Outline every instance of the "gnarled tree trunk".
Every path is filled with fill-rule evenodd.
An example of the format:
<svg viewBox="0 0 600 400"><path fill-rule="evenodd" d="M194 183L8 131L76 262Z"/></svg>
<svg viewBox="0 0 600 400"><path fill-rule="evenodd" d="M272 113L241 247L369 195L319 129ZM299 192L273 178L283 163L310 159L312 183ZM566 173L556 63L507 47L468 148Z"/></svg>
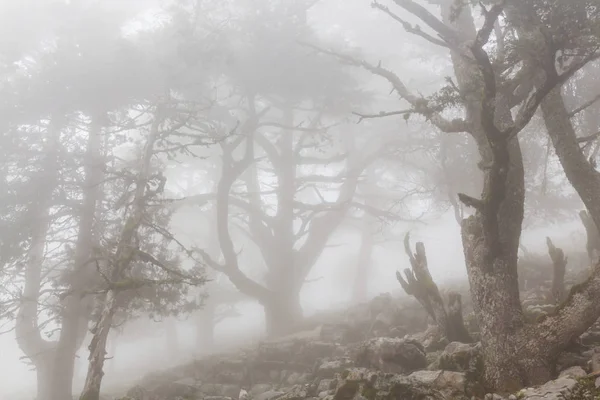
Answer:
<svg viewBox="0 0 600 400"><path fill-rule="evenodd" d="M406 293L415 297L439 327L448 341L455 342L471 343L473 340L465 327L462 312L461 296L456 293L450 294L448 303L451 313L447 312L444 302L437 286L433 280L428 268L427 259L424 245L421 241L416 244L416 252L413 254L410 249L409 234L406 234L404 241L405 250L409 258L412 269L405 269L406 281L398 271L397 278Z"/></svg>

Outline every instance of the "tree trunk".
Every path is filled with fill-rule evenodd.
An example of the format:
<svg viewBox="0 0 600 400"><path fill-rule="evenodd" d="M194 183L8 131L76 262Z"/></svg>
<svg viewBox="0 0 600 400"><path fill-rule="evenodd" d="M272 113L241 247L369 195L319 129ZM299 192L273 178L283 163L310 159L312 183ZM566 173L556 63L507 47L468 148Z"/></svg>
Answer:
<svg viewBox="0 0 600 400"><path fill-rule="evenodd" d="M37 391L36 400L45 400L50 399L51 394L53 391L53 378L54 374L53 367L54 360L53 359L53 351L39 360L35 364L36 371L36 375Z"/></svg>
<svg viewBox="0 0 600 400"><path fill-rule="evenodd" d="M600 233L595 223L586 210L582 210L579 214L581 220L585 228L586 232L587 239L586 244L586 249L590 262L590 266L593 266L596 262L600 253Z"/></svg>
<svg viewBox="0 0 600 400"><path fill-rule="evenodd" d="M179 345L179 338L176 324L176 320L172 319L174 320L169 321L165 321L166 323L165 329L166 347L168 349L169 353L173 358L177 358L179 355L180 346Z"/></svg>
<svg viewBox="0 0 600 400"><path fill-rule="evenodd" d="M81 211L78 236L74 259L74 269L69 277L71 292L64 301L62 315L62 323L59 340L57 345L55 373L53 380L54 385L51 400L72 399L72 387L76 354L80 347L87 332L88 324L92 309L93 300L90 295L84 295L84 291L88 288L96 272L95 268L89 261L94 243L94 223L97 205L102 196L102 182L104 178L104 160L102 154L102 138L101 131L103 116L94 116L90 129L85 160L85 170L84 199Z"/></svg>
<svg viewBox="0 0 600 400"><path fill-rule="evenodd" d="M353 287L352 300L355 303L361 303L367 301L369 269L371 265L374 242L373 223L374 217L366 211L362 219L361 242L358 257L356 263L356 275Z"/></svg>
<svg viewBox="0 0 600 400"><path fill-rule="evenodd" d="M409 242L410 238L409 234L405 234L404 243L405 251L408 256L412 269L405 269L406 281L398 271L397 278L406 293L415 297L433 320L450 343L456 341L464 343L471 343L473 340L465 327L462 312L461 295L454 293L449 294L449 312L447 312L442 297L436 284L433 280L428 268L426 253L424 244L421 242L416 243L416 253L412 253Z"/></svg>
<svg viewBox="0 0 600 400"><path fill-rule="evenodd" d="M550 295L550 301L557 305L563 301L565 296L565 285L564 281L566 269L567 260L562 249L558 248L554 245L549 237L546 237L549 254L553 264L553 276L552 287Z"/></svg>
<svg viewBox="0 0 600 400"><path fill-rule="evenodd" d="M94 329L93 337L90 346L89 365L84 387L79 400L100 400L100 391L102 380L104 374L103 370L106 357L106 347L108 335L110 331L114 315L117 308L117 300L115 290L108 290L102 311L98 321Z"/></svg>
<svg viewBox="0 0 600 400"><path fill-rule="evenodd" d="M280 291L278 295L269 301L262 304L264 308L267 334L270 337L277 337L286 335L292 333L297 326L302 317L302 309L300 305L299 293L292 291Z"/></svg>
<svg viewBox="0 0 600 400"><path fill-rule="evenodd" d="M38 182L35 182L35 197L30 209L30 243L27 255L25 273L25 283L17 315L15 328L17 343L19 347L35 366L38 377L38 400L51 400L53 380L51 375L54 370L51 365L54 361L56 343L47 341L42 337L38 320L38 307L44 267L46 239L51 223L50 209L52 205L52 193L56 187L59 169L58 162L58 153L60 149L60 134L63 121L62 117L53 118L49 125L47 133L48 145L41 175L37 177Z"/></svg>
<svg viewBox="0 0 600 400"><path fill-rule="evenodd" d="M215 306L211 303L210 298L198 315L198 319L196 325L196 347L200 354L208 354L212 351L214 344L214 338Z"/></svg>

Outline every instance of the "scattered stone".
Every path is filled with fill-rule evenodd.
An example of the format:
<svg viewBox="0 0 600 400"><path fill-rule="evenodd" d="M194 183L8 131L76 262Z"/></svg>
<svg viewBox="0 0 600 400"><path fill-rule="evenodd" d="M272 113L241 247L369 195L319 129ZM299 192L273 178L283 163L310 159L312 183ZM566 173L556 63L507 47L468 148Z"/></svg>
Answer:
<svg viewBox="0 0 600 400"><path fill-rule="evenodd" d="M427 367L427 362L425 349L418 341L411 339L383 338L375 338L362 343L358 346L354 359L357 366L369 368L374 368L381 371L402 374L407 374Z"/></svg>

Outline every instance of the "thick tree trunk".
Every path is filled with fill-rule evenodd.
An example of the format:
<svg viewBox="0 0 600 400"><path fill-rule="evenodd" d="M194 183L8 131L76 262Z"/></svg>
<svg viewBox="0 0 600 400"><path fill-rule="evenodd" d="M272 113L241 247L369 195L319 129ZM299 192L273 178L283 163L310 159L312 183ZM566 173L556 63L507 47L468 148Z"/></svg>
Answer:
<svg viewBox="0 0 600 400"><path fill-rule="evenodd" d="M102 139L101 130L104 116L94 116L90 129L85 160L85 172L84 199L81 210L78 237L74 259L74 269L69 277L71 292L64 301L60 336L57 346L54 383L51 399L55 400L72 399L72 388L76 354L80 347L87 332L88 324L91 313L93 300L91 296L84 294L96 272L95 267L88 262L94 243L94 223L97 205L102 196L102 182L104 178L104 161L102 155Z"/></svg>
<svg viewBox="0 0 600 400"><path fill-rule="evenodd" d="M45 400L50 399L50 396L53 391L54 384L53 380L54 370L53 372L54 356L53 358L54 352L50 352L52 353L47 354L35 363L36 372L37 392L36 400Z"/></svg>
<svg viewBox="0 0 600 400"><path fill-rule="evenodd" d="M478 63L468 61L461 55L452 51L451 55L458 84L465 97L466 119L479 150L482 159L480 165L484 175L483 190L476 215L463 220L461 226L463 246L474 310L479 324L484 360L484 377L487 385L493 389L515 390L523 386L536 372L528 372L519 367L519 359L526 356L519 348L518 340L515 336L524 324L520 300L517 268L518 250L524 213L525 184L521 148L517 137L508 140L499 132L513 125L509 102L502 93L494 93L483 74ZM456 27L462 40L471 41L476 38L476 30L470 7L465 6L457 16L452 15L452 1L447 1L442 8L442 18L447 25ZM461 200L470 206L474 206L462 196Z"/></svg>
<svg viewBox="0 0 600 400"><path fill-rule="evenodd" d="M51 400L53 381L52 375L56 351L56 343L47 341L42 337L38 320L38 307L44 267L46 239L51 222L50 208L52 207L52 193L57 185L58 161L58 154L60 147L60 133L63 121L62 116L51 121L47 131L48 146L42 172L35 187L36 191L34 200L31 205L30 236L30 245L27 256L25 272L25 284L17 316L15 329L18 346L36 367L39 400Z"/></svg>
<svg viewBox="0 0 600 400"><path fill-rule="evenodd" d="M270 337L274 337L283 336L292 333L302 318L302 309L300 305L299 293L292 291L282 291L268 302L262 304L264 308L267 334Z"/></svg>

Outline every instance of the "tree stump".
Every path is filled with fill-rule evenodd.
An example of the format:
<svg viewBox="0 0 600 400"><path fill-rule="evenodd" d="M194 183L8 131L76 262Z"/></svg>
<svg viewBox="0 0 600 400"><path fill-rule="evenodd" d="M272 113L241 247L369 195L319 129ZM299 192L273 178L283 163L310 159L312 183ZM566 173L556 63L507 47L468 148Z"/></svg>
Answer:
<svg viewBox="0 0 600 400"><path fill-rule="evenodd" d="M409 258L411 265L411 269L404 269L406 280L398 270L396 273L397 278L406 293L416 298L426 311L439 327L450 343L454 341L466 343L474 342L465 326L462 313L461 295L457 293L450 293L448 301L448 312L437 285L433 280L428 268L426 253L424 244L421 242L416 243L416 252L413 254L410 248L410 235L407 233L404 240L405 251Z"/></svg>

